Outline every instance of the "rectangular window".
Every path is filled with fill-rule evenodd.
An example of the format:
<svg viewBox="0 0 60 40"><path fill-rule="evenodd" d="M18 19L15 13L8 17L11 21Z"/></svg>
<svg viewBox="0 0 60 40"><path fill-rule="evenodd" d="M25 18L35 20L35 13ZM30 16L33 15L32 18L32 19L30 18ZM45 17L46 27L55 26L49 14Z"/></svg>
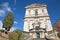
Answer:
<svg viewBox="0 0 60 40"><path fill-rule="evenodd" d="M38 32L36 32L37 38L40 38L40 33Z"/></svg>

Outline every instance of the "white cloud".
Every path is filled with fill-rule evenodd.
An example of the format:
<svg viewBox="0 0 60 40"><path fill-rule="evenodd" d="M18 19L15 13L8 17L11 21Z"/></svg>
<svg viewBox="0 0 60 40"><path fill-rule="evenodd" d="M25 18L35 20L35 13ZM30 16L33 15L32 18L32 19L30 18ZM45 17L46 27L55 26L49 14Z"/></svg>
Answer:
<svg viewBox="0 0 60 40"><path fill-rule="evenodd" d="M7 2L6 2L1 5L7 7L8 7L9 3Z"/></svg>
<svg viewBox="0 0 60 40"><path fill-rule="evenodd" d="M12 32L17 29L16 27L12 27L9 32Z"/></svg>
<svg viewBox="0 0 60 40"><path fill-rule="evenodd" d="M0 30L1 30L3 25L2 21L0 21Z"/></svg>
<svg viewBox="0 0 60 40"><path fill-rule="evenodd" d="M2 7L0 10L0 16L3 17L4 16L6 11L8 11L12 12L11 8L10 7L8 2L4 2L6 3L2 3L0 6Z"/></svg>
<svg viewBox="0 0 60 40"><path fill-rule="evenodd" d="M10 32L12 32L18 28L13 26L10 30ZM14 21L14 24L18 24L18 22L16 21Z"/></svg>
<svg viewBox="0 0 60 40"><path fill-rule="evenodd" d="M0 10L0 16L4 16L5 12L4 10Z"/></svg>
<svg viewBox="0 0 60 40"><path fill-rule="evenodd" d="M18 28L14 26L10 29L10 32L12 32ZM15 26L17 24L19 23L16 21L14 21Z"/></svg>
<svg viewBox="0 0 60 40"><path fill-rule="evenodd" d="M15 4L16 4L16 0L15 0Z"/></svg>
<svg viewBox="0 0 60 40"><path fill-rule="evenodd" d="M6 2L1 5L5 7L3 8L7 10L7 11L11 11L12 12L11 8L9 7L9 3L7 2Z"/></svg>
<svg viewBox="0 0 60 40"><path fill-rule="evenodd" d="M7 7L7 10L12 12L11 8L9 7Z"/></svg>
<svg viewBox="0 0 60 40"><path fill-rule="evenodd" d="M13 22L16 24L18 24L18 22L16 21Z"/></svg>

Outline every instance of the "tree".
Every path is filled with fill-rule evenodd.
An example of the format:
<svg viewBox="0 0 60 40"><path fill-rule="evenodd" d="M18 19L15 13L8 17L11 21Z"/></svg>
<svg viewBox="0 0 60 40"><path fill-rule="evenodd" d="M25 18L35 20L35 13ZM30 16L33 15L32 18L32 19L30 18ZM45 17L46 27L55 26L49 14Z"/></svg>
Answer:
<svg viewBox="0 0 60 40"><path fill-rule="evenodd" d="M8 14L3 21L3 28L5 28L5 31L9 31L12 26L14 22L14 17L12 13L13 12L9 12Z"/></svg>

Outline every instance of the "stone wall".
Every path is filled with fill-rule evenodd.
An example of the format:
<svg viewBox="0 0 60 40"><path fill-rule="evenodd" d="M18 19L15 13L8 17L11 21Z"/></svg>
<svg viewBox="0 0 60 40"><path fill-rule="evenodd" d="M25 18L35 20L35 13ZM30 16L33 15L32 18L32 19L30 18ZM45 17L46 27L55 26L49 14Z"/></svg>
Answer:
<svg viewBox="0 0 60 40"><path fill-rule="evenodd" d="M9 40L8 35L9 34L1 33L0 34L0 40Z"/></svg>

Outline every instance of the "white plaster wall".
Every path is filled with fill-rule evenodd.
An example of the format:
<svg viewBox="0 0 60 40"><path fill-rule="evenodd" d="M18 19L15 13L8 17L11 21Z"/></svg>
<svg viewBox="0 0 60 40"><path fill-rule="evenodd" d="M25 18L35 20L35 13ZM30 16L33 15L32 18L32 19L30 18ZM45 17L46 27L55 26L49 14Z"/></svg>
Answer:
<svg viewBox="0 0 60 40"><path fill-rule="evenodd" d="M36 33L33 33L32 37L33 35L33 38L37 38L36 35Z"/></svg>
<svg viewBox="0 0 60 40"><path fill-rule="evenodd" d="M30 9L26 9L25 17L26 16L31 16L35 14L35 10L37 9L38 10L38 14L40 15L37 16L49 16L46 8L34 8ZM45 12L42 11L43 9L44 11ZM29 11L30 11L30 12L29 13Z"/></svg>
<svg viewBox="0 0 60 40"><path fill-rule="evenodd" d="M46 16L47 14L49 17L48 11L47 13L47 8L44 8L44 12Z"/></svg>
<svg viewBox="0 0 60 40"><path fill-rule="evenodd" d="M34 28L33 27L32 25L33 21L30 21L30 29Z"/></svg>
<svg viewBox="0 0 60 40"><path fill-rule="evenodd" d="M45 28L45 24L44 21L45 19L44 18L40 18L39 20L40 22L40 26L41 28Z"/></svg>
<svg viewBox="0 0 60 40"><path fill-rule="evenodd" d="M47 15L48 11L47 13L47 8L44 8L44 13L46 13Z"/></svg>
<svg viewBox="0 0 60 40"><path fill-rule="evenodd" d="M29 32L28 22L26 22L28 21L24 22L24 31L25 31Z"/></svg>
<svg viewBox="0 0 60 40"><path fill-rule="evenodd" d="M24 16L29 15L29 10L26 10L25 14L26 15Z"/></svg>
<svg viewBox="0 0 60 40"><path fill-rule="evenodd" d="M39 16L49 16L46 8L32 8L33 9L27 9L26 10L25 16L27 16L27 15L31 17L31 16L35 14L35 10L38 9L38 12ZM45 28L45 25L47 25L47 31L48 31L52 30L52 26L50 20L46 20L50 18L48 17L41 17L37 20L39 20L39 22L41 22L40 26L41 28ZM32 23L36 22L35 21L35 19L31 18L29 18L25 20L28 20L31 22L24 22L24 31L30 31L28 30L34 28L32 27ZM42 9L45 11L43 12L42 13ZM30 10L30 14L29 11L29 10ZM34 20L32 21L29 20ZM28 24L29 24L29 25L28 26ZM29 26L30 26L30 27L29 28Z"/></svg>
<svg viewBox="0 0 60 40"><path fill-rule="evenodd" d="M44 38L44 32L40 32L40 38Z"/></svg>
<svg viewBox="0 0 60 40"><path fill-rule="evenodd" d="M30 15L35 14L34 10L32 8L31 11Z"/></svg>
<svg viewBox="0 0 60 40"><path fill-rule="evenodd" d="M52 28L51 21L50 23L49 17L44 17L46 18L40 18L39 21L41 23L40 26L42 28L46 28L47 32L48 31L54 30ZM31 22L24 22L24 30L26 31L30 31L28 30L33 28L32 23L36 22L35 21L35 19L31 18L26 20L29 20ZM48 27L45 26L46 24L47 26ZM29 24L29 25L28 26L28 24Z"/></svg>
<svg viewBox="0 0 60 40"><path fill-rule="evenodd" d="M47 31L52 31L53 30L52 27L50 20L47 20Z"/></svg>
<svg viewBox="0 0 60 40"><path fill-rule="evenodd" d="M45 18L41 18L39 19L41 24L40 25L41 28L46 28L47 31L52 31L53 29L52 28L51 21L49 19L51 18L47 17L43 17ZM46 26L47 24L47 28Z"/></svg>
<svg viewBox="0 0 60 40"><path fill-rule="evenodd" d="M42 14L42 9L40 7L38 10L38 14L42 15L40 14Z"/></svg>

